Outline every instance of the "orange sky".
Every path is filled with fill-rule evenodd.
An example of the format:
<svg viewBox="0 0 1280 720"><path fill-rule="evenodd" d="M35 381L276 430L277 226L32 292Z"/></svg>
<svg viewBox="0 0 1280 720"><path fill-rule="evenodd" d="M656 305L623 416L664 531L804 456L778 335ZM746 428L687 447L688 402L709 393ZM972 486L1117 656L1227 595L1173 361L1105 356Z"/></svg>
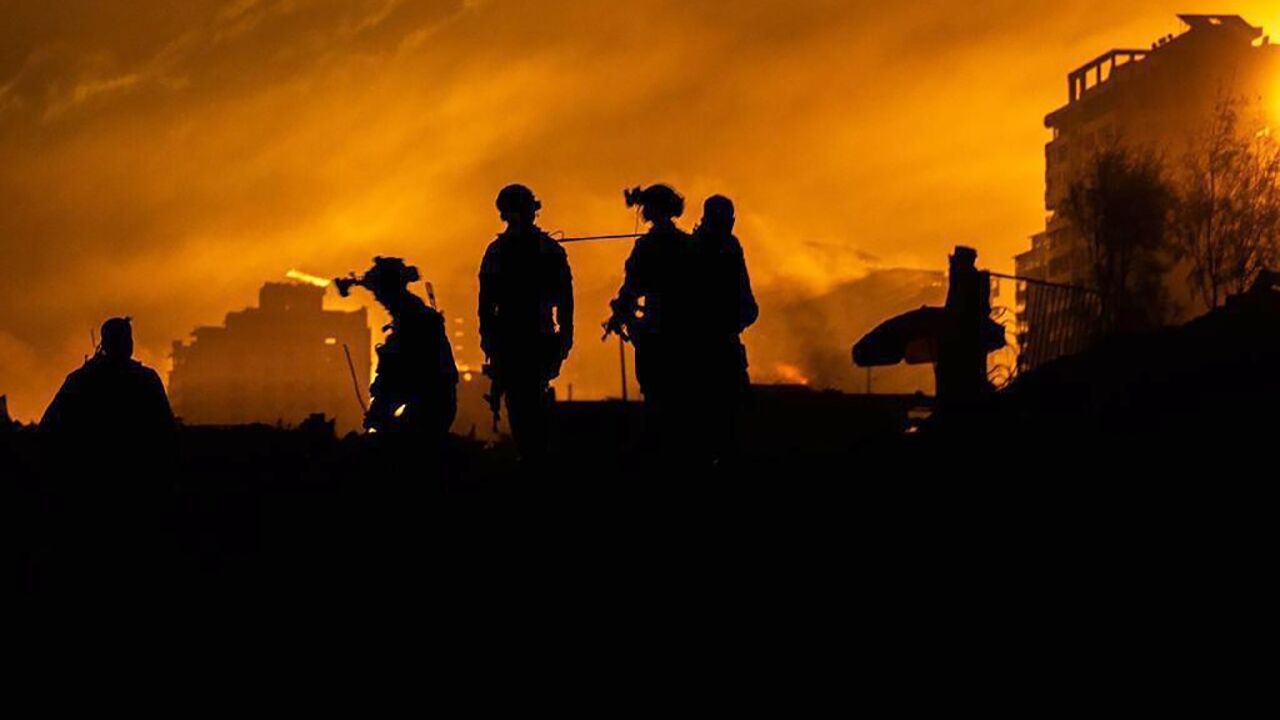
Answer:
<svg viewBox="0 0 1280 720"><path fill-rule="evenodd" d="M374 253L404 255L435 283L443 308L454 317L474 318L474 275L483 247L500 227L491 203L498 187L513 180L531 184L544 201L543 227L574 232L630 232L635 218L620 201L622 187L665 179L686 193L694 211L704 196L723 191L739 203L741 237L761 293L813 294L876 266L941 267L952 244L976 244L987 264L1004 270L1042 223L1044 114L1064 101L1067 71L1114 46L1140 46L1180 29L1174 13L1199 10L1194 2L919 2L896 8L877 2L378 0L133 0L121 2L9 0L0 36L0 385L19 417L36 417L60 380L89 351L89 330L110 314L133 315L142 358L166 370L169 343L254 301L259 284L295 268L324 277L364 268ZM582 337L566 372L583 397L613 391L615 353L596 342L595 326L619 281L626 244L573 247ZM1251 0L1231 9L1272 30L1280 28L1280 5ZM470 337L458 359L478 361Z"/></svg>

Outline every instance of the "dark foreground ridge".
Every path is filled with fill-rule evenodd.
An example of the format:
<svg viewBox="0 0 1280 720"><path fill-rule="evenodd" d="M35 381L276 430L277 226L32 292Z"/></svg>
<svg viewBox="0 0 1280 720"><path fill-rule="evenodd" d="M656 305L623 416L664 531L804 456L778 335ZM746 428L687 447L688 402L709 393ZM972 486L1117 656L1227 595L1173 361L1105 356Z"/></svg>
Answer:
<svg viewBox="0 0 1280 720"><path fill-rule="evenodd" d="M1212 449L1218 461L1228 461L1233 450L1255 458L1265 454L1277 427L1277 401L1280 397L1280 287L1275 273L1263 273L1250 291L1230 298L1226 305L1179 327L1106 338L1082 354L1065 356L1017 379L1003 392L990 396L987 409L991 430L1028 441L1028 436L1088 437L1098 443L1113 438L1117 449L1140 438L1153 445L1149 449L1173 460Z"/></svg>
<svg viewBox="0 0 1280 720"><path fill-rule="evenodd" d="M374 434L338 440L325 422L294 430L257 427L179 429L174 453L144 463L108 450L73 454L31 429L0 431L0 452L23 598L71 600L78 618L110 608L164 608L191 624L247 606L255 618L284 617L329 643L334 628L359 626L414 644L439 641L440 634L537 639L536 648L592 646L639 662L691 644L728 661L721 668L756 673L789 657L804 681L833 670L830 659L839 650L873 655L876 677L925 662L972 674L991 661L1014 665L1002 677L1030 691L1051 675L1083 667L1131 680L1214 646L1189 626L1214 628L1213 636L1249 637L1269 585L1280 311L1276 295L1260 293L1175 330L1118 339L1025 376L986 403L907 431L928 403L911 396L855 396L796 388L756 388L736 463L699 473L657 472L639 442L645 415L635 403L558 403L560 473L520 470L514 446L490 446L455 437L435 455ZM687 669L694 657L669 657L666 661ZM1100 646L1127 650L1099 656Z"/></svg>
<svg viewBox="0 0 1280 720"><path fill-rule="evenodd" d="M693 475L659 473L642 448L644 413L638 402L557 403L556 473L523 467L511 443L490 446L455 436L437 453L378 434L337 439L326 422L292 430L261 426L180 428L173 453L150 461L119 461L108 448L72 453L50 436L26 428L2 434L6 487L15 492L23 554L23 583L31 589L108 588L124 593L156 585L206 591L296 589L320 583L339 593L372 582L418 584L433 563L477 570L527 554L525 559L617 567L645 555L665 564L686 562L703 541L753 538L771 545L805 541L789 534L808 524L803 512L828 512L819 496L848 491L847 468L860 455L899 442L912 417L928 400L912 396L855 396L782 386L759 388L741 437L748 450L736 465ZM803 532L844 532L844 524L830 519ZM783 515L766 519L758 515L767 505ZM822 542L813 547L836 548L841 544Z"/></svg>

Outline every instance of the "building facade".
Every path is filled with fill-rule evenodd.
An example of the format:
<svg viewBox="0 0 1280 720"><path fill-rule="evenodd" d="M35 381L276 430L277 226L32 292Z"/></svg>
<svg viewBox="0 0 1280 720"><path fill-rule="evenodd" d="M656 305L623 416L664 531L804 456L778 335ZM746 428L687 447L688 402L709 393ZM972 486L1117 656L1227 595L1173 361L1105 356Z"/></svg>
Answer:
<svg viewBox="0 0 1280 720"><path fill-rule="evenodd" d="M335 420L339 433L360 429L364 415L356 393L357 384L363 400L368 402L371 336L366 309L349 312L324 310L323 301L326 288L307 284L269 283L260 288L258 307L227 314L224 326L197 328L189 342L175 342L168 389L175 414L188 424L221 425L259 423L295 425L316 412Z"/></svg>
<svg viewBox="0 0 1280 720"><path fill-rule="evenodd" d="M1084 172L1098 151L1117 144L1157 153L1168 163L1176 163L1211 119L1218 104L1227 96L1242 100L1244 113L1255 112L1274 123L1280 87L1280 47L1238 15L1179 15L1187 29L1180 35L1164 37L1147 49L1113 49L1068 74L1067 103L1044 118L1052 137L1045 149L1045 206L1048 214L1045 229L1032 237L1030 249L1015 258L1016 275L1068 286L1090 286L1088 254L1082 238L1061 213L1070 187ZM1075 315L1088 310L1088 299L1065 288L1030 285L1020 288L1017 301L1019 336L1024 369L1078 349L1083 339L1071 336L1080 325ZM1185 285L1185 269L1174 268L1168 279L1171 294L1187 316L1201 312Z"/></svg>

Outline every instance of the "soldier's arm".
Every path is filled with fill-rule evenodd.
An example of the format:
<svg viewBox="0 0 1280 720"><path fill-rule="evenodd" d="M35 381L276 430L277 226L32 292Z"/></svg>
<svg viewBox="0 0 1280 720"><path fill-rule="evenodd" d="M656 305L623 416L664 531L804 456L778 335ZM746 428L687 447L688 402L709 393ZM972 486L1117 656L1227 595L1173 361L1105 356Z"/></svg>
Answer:
<svg viewBox="0 0 1280 720"><path fill-rule="evenodd" d="M645 268L643 237L636 243L624 266L624 281L611 305L615 316L632 317L636 310L639 298L643 293L644 266Z"/></svg>
<svg viewBox="0 0 1280 720"><path fill-rule="evenodd" d="M636 322L640 298L645 294L647 285L647 255L649 246L646 242L646 237L642 237L636 241L624 267L624 280L616 296L610 303L612 314L605 324L605 339L611 334L616 334L625 340L630 340L630 331L632 324Z"/></svg>
<svg viewBox="0 0 1280 720"><path fill-rule="evenodd" d="M739 289L739 333L755 323L759 315L759 308L753 293L744 253L740 245L735 242L735 255L738 263Z"/></svg>
<svg viewBox="0 0 1280 720"><path fill-rule="evenodd" d="M157 429L172 429L176 423L164 386L158 375L154 370L148 369L146 382L147 386L147 400L149 408L150 420Z"/></svg>
<svg viewBox="0 0 1280 720"><path fill-rule="evenodd" d="M482 263L479 275L479 290L478 307L480 342L482 350L486 356L492 356L492 339L496 324L497 311L495 289L494 285L496 281L496 259L494 251L491 247L486 253Z"/></svg>
<svg viewBox="0 0 1280 720"><path fill-rule="evenodd" d="M558 283L558 294L556 312L556 318L559 331L561 351L566 358L573 344L574 334L574 300L572 276L570 267L566 258L563 258L560 270L560 277Z"/></svg>
<svg viewBox="0 0 1280 720"><path fill-rule="evenodd" d="M74 406L77 402L81 393L81 375L80 370L69 374L42 416L38 427L44 431L58 431L64 429L68 422L68 415L75 412Z"/></svg>
<svg viewBox="0 0 1280 720"><path fill-rule="evenodd" d="M67 401L68 389L67 385L70 381L70 377L58 391L43 414L38 427L44 431L56 431L62 428Z"/></svg>
<svg viewBox="0 0 1280 720"><path fill-rule="evenodd" d="M452 343L448 336L443 316L436 314L432 320L437 329L436 333L438 348L438 367L440 375L447 382L458 383L459 375L453 353Z"/></svg>

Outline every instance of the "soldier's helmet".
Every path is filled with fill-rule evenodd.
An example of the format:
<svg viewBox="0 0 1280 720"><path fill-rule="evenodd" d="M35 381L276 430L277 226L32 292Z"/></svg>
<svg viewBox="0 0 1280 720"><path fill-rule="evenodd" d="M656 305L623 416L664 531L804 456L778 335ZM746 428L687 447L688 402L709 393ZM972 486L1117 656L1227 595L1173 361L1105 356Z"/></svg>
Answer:
<svg viewBox="0 0 1280 720"><path fill-rule="evenodd" d="M669 186L664 184L656 184L646 187L637 187L624 190L624 197L628 207L640 206L643 210L646 219L653 220L661 218L678 218L684 213L684 198L679 193Z"/></svg>
<svg viewBox="0 0 1280 720"><path fill-rule="evenodd" d="M521 184L510 184L503 188L499 193L496 199L496 206L500 214L504 217L520 215L525 216L531 216L541 209L541 204L530 188Z"/></svg>
<svg viewBox="0 0 1280 720"><path fill-rule="evenodd" d="M713 195L704 202L702 223L710 229L723 230L732 230L735 219L735 210L733 202L727 197L722 195Z"/></svg>
<svg viewBox="0 0 1280 720"><path fill-rule="evenodd" d="M360 283L371 290L398 290L420 279L419 270L414 266L408 265L400 258L379 256L374 258L374 264L364 275Z"/></svg>
<svg viewBox="0 0 1280 720"><path fill-rule="evenodd" d="M134 344L130 317L116 317L106 320L101 327L101 339L99 351L102 356L113 359L127 359L132 357Z"/></svg>

